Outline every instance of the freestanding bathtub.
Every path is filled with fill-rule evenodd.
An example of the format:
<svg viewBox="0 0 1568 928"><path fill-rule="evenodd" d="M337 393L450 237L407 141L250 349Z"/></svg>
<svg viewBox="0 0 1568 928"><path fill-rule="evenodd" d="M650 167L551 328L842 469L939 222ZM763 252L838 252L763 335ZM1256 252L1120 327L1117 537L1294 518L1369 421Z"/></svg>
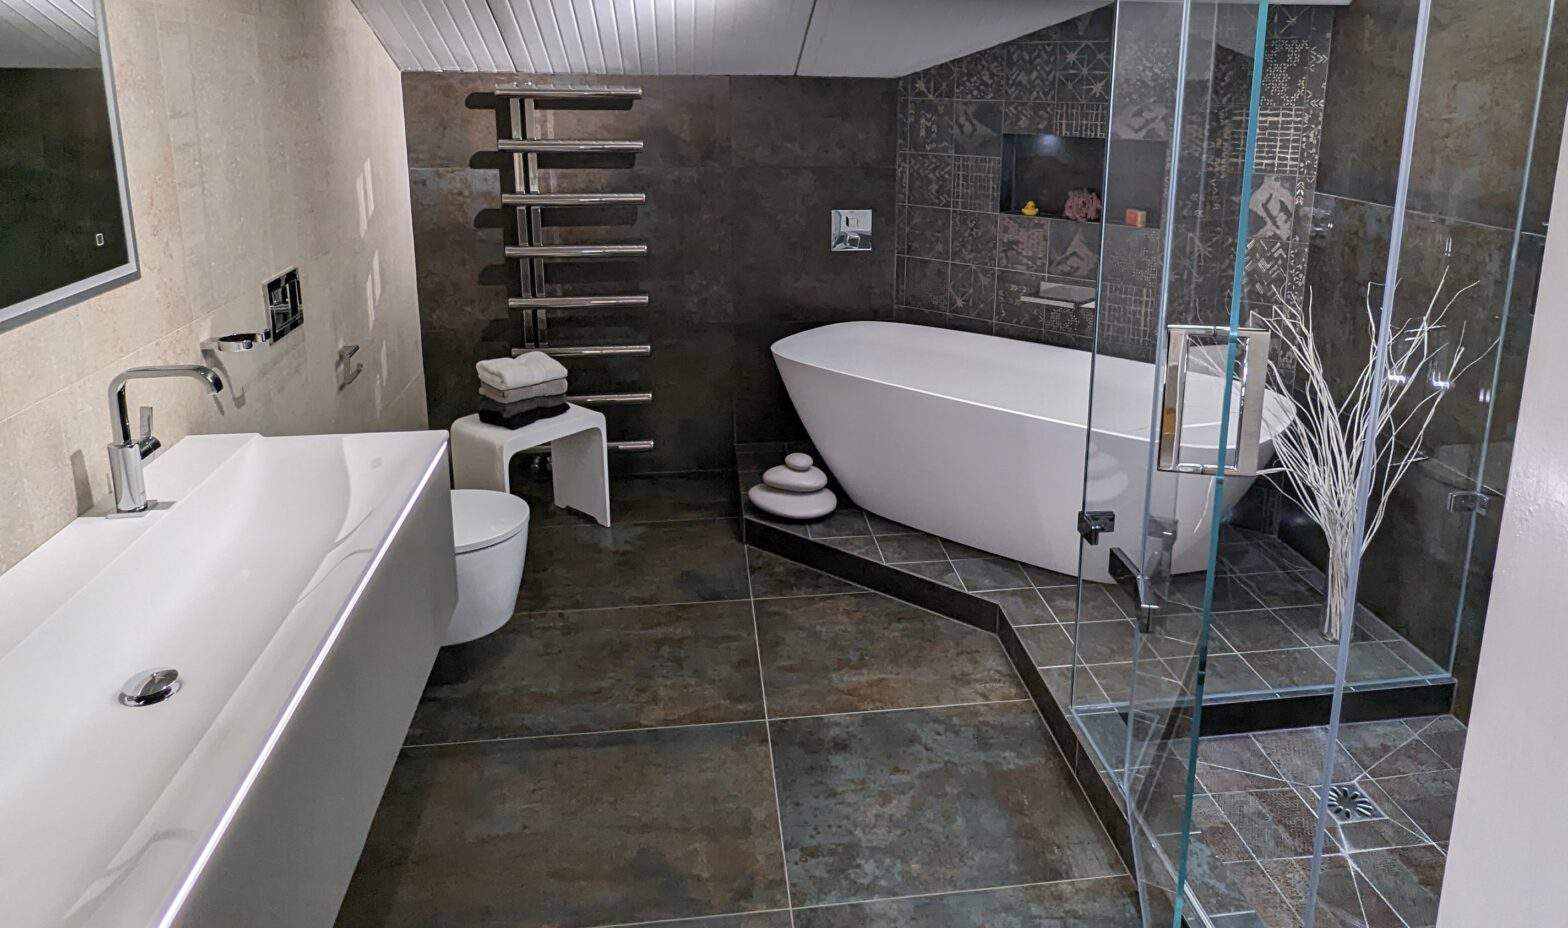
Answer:
<svg viewBox="0 0 1568 928"><path fill-rule="evenodd" d="M1083 507L1115 511L1121 518L1082 565L1085 578L1109 583L1105 552L1116 544L1138 559L1150 459L1151 413L1156 370L1153 364L1100 356L1096 373L1093 426L1085 476L1091 353L933 327L887 322L848 322L823 326L781 339L771 349L792 401L823 459L856 504L878 515L979 549L1070 575L1079 574L1078 512ZM1155 513L1175 523L1172 573L1204 569L1207 557L1212 478L1160 473L1154 483ZM1211 460L1217 453L1221 378L1195 371L1189 374L1183 432L1184 460ZM1274 437L1291 419L1289 401L1271 391L1266 398L1262 439L1265 461ZM1224 483L1223 505L1227 513L1247 490L1252 478L1229 478ZM1232 424L1239 413L1239 397L1232 402Z"/></svg>

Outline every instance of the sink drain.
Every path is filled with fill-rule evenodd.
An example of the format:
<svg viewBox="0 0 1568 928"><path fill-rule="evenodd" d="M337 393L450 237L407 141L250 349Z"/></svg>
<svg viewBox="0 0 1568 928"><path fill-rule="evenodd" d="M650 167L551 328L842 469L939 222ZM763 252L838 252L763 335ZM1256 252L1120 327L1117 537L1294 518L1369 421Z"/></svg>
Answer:
<svg viewBox="0 0 1568 928"><path fill-rule="evenodd" d="M1340 784L1329 787L1327 801L1327 809L1340 823L1347 823L1382 818L1383 813L1368 795L1359 787L1354 784Z"/></svg>
<svg viewBox="0 0 1568 928"><path fill-rule="evenodd" d="M118 695L119 703L129 707L141 707L160 703L175 694L180 689L179 672L171 668L161 668L141 672L131 677L122 687Z"/></svg>

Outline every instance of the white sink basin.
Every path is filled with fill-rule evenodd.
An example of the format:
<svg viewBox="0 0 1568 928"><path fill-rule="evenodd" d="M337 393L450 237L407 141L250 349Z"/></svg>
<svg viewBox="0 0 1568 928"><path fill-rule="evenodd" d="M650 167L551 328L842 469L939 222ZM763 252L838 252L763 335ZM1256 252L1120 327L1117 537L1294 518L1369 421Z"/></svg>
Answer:
<svg viewBox="0 0 1568 928"><path fill-rule="evenodd" d="M330 924L456 598L444 432L276 438L235 435L188 437L147 466L148 496L166 504L141 517L82 517L0 579L0 792L0 903L7 926L137 926L187 924ZM135 672L175 667L183 687L165 702L131 709L116 700L120 688Z"/></svg>

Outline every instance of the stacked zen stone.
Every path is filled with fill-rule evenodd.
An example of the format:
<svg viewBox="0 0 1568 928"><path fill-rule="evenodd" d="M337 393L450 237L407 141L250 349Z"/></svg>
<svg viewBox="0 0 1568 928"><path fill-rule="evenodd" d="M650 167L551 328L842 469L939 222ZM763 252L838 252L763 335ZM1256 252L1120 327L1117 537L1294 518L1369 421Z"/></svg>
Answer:
<svg viewBox="0 0 1568 928"><path fill-rule="evenodd" d="M802 453L792 453L787 456L783 465L772 467L763 474L763 483L750 488L747 495L753 504L768 514L788 519L803 520L817 519L827 515L837 507L836 495L826 488L827 476L814 462L810 456Z"/></svg>

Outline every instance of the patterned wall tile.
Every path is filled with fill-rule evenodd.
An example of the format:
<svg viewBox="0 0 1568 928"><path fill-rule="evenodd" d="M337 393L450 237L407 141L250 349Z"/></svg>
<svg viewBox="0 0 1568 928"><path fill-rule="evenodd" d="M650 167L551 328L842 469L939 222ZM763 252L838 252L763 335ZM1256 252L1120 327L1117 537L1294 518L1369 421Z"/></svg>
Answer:
<svg viewBox="0 0 1568 928"><path fill-rule="evenodd" d="M1281 300L1293 302L1299 301L1304 293L1309 248L1307 244L1264 238L1254 238L1248 242L1246 250L1244 300L1263 303L1275 303Z"/></svg>
<svg viewBox="0 0 1568 928"><path fill-rule="evenodd" d="M953 189L951 203L955 208L982 211L996 211L1000 204L1000 158L973 156L960 156L952 159Z"/></svg>
<svg viewBox="0 0 1568 928"><path fill-rule="evenodd" d="M1001 157L1002 151L1002 104L995 101L981 101L961 100L954 103L953 118L954 151L959 155Z"/></svg>
<svg viewBox="0 0 1568 928"><path fill-rule="evenodd" d="M988 212L952 211L951 244L952 259L957 262L992 267L998 267L998 223L1007 217Z"/></svg>
<svg viewBox="0 0 1568 928"><path fill-rule="evenodd" d="M949 100L929 100L917 99L910 102L910 149L915 152L951 154L954 150L953 102Z"/></svg>
<svg viewBox="0 0 1568 928"><path fill-rule="evenodd" d="M955 85L954 68L952 62L945 62L916 73L910 76L909 96L916 99L952 99Z"/></svg>
<svg viewBox="0 0 1568 928"><path fill-rule="evenodd" d="M954 263L949 266L949 304L947 308L950 313L989 320L993 318L996 292L996 268Z"/></svg>
<svg viewBox="0 0 1568 928"><path fill-rule="evenodd" d="M915 308L944 313L948 307L948 267L947 262L908 258L905 267L903 285L904 289L900 302Z"/></svg>
<svg viewBox="0 0 1568 928"><path fill-rule="evenodd" d="M1170 140L1172 111L1169 105L1155 103L1132 102L1114 106L1110 137L1117 139L1165 141Z"/></svg>
<svg viewBox="0 0 1568 928"><path fill-rule="evenodd" d="M995 46L956 60L956 78L955 97L959 99L980 100L1001 100L1005 97L1007 82L1007 49L1003 46Z"/></svg>
<svg viewBox="0 0 1568 928"><path fill-rule="evenodd" d="M1257 178L1249 204L1250 210L1249 235L1281 239L1298 238L1297 218L1302 212L1306 193L1300 176L1268 174Z"/></svg>
<svg viewBox="0 0 1568 928"><path fill-rule="evenodd" d="M998 270L996 280L996 300L995 317L996 321L1015 325L1039 328L1043 326L1044 314L1040 304L1027 303L1019 299L1025 295L1037 295L1043 282L1048 279L1043 275L1019 271Z"/></svg>
<svg viewBox="0 0 1568 928"><path fill-rule="evenodd" d="M1004 104L1004 131L1010 133L1054 133L1056 129L1056 104L1047 102L1015 102Z"/></svg>
<svg viewBox="0 0 1568 928"><path fill-rule="evenodd" d="M1004 214L999 217L996 265L1005 269L1045 273L1049 263L1049 237L1051 220L1045 217L1031 217L1012 214Z"/></svg>
<svg viewBox="0 0 1568 928"><path fill-rule="evenodd" d="M1048 269L1052 276L1084 281L1095 281L1099 268L1101 228L1100 223L1089 223L1052 219L1050 225L1049 260Z"/></svg>
<svg viewBox="0 0 1568 928"><path fill-rule="evenodd" d="M953 157L944 155L911 153L904 158L908 164L907 191L907 202L913 205L922 205L948 207L952 202L953 178Z"/></svg>
<svg viewBox="0 0 1568 928"><path fill-rule="evenodd" d="M1110 116L1110 107L1108 103L1066 102L1058 101L1055 105L1057 121L1054 130L1057 134L1085 138L1106 138Z"/></svg>
<svg viewBox="0 0 1568 928"><path fill-rule="evenodd" d="M900 253L915 257L939 260L948 260L950 256L949 240L952 211L944 208L916 206L907 206L904 213L906 250Z"/></svg>
<svg viewBox="0 0 1568 928"><path fill-rule="evenodd" d="M1110 43L1105 41L1086 42L1061 42L1056 47L1057 54L1055 82L1055 99L1082 102L1106 102L1109 98L1110 74Z"/></svg>
<svg viewBox="0 0 1568 928"><path fill-rule="evenodd" d="M1157 287L1162 263L1161 247L1162 235L1159 229L1144 229L1112 224L1105 228L1102 262L1105 280L1129 286Z"/></svg>
<svg viewBox="0 0 1568 928"><path fill-rule="evenodd" d="M1009 101L1047 101L1055 98L1057 83L1057 48L1055 44L1033 43L1021 43L1007 46L1006 94Z"/></svg>

